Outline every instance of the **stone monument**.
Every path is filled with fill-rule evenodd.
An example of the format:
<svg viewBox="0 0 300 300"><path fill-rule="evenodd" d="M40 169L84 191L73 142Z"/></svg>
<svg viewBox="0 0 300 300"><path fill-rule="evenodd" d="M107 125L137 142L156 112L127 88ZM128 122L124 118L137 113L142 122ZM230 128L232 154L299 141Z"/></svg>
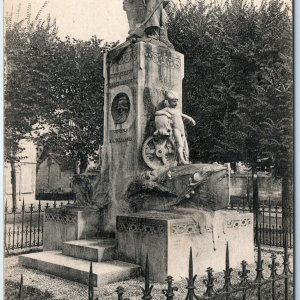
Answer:
<svg viewBox="0 0 300 300"><path fill-rule="evenodd" d="M253 224L252 215L224 210L229 202L230 169L227 165L191 164L189 160L189 151L185 132L184 119L193 126L196 122L190 117L182 113L182 81L184 74L184 58L182 54L174 50L166 35L167 27L164 9L169 1L157 0L124 0L124 6L130 26L129 36L126 42L106 54L105 63L105 125L103 151L103 164L96 196L102 209L101 228L104 232L117 232L118 255L123 260L142 265L148 253L150 261L150 273L153 279L162 280L169 274L177 278L185 276L189 246L197 249L196 259L200 275L210 265L216 270L222 270L226 241L235 254L231 264L236 267L243 258L253 263ZM158 244L162 251L157 251ZM182 259L178 258L178 250Z"/></svg>
<svg viewBox="0 0 300 300"><path fill-rule="evenodd" d="M105 54L104 65L105 90L104 113L104 137L101 156L101 170L92 193L77 191L88 199L87 205L60 209L46 210L44 228L46 234L44 238L44 250L49 250L48 256L56 258L61 254L50 252L62 250L62 257L68 262L66 272L73 268L75 274L85 282L82 269L74 267L73 258L96 261L96 284L130 278L138 275L149 255L150 277L154 280L164 281L167 275L172 275L176 280L187 275L189 249L193 246L195 272L202 276L210 265L216 271L223 271L226 245L227 241L234 255L231 259L231 267L238 267L242 259L252 264L254 257L253 230L253 214L226 210L230 197L230 165L208 164L194 164L190 163L188 143L186 133L195 123L194 119L182 113L182 81L184 74L184 56L173 48L167 37L167 23L165 9L170 1L162 0L124 0L123 7L127 14L130 29L127 41ZM60 276L65 271L63 267L57 269L43 256L35 254L20 257L21 264L28 266L32 263L35 267ZM108 240L103 237L109 235L117 237ZM103 265L102 260L110 261Z"/></svg>

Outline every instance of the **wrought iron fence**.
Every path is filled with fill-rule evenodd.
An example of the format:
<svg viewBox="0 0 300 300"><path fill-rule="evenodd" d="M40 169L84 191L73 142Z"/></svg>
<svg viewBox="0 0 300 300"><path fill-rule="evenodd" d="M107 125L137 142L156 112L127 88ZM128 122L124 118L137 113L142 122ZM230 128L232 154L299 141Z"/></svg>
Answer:
<svg viewBox="0 0 300 300"><path fill-rule="evenodd" d="M39 247L43 245L43 224L44 212L46 208L64 206L64 202L57 203L57 201L53 201L50 205L48 202L44 204L39 200L37 207L32 204L26 206L23 199L22 205L20 209L13 208L10 210L8 209L7 200L5 206L5 217L4 236L5 250L8 255L19 249L34 248ZM66 202L70 205L70 199Z"/></svg>
<svg viewBox="0 0 300 300"><path fill-rule="evenodd" d="M271 264L267 265L270 272L268 279L263 275L264 268L260 243L258 241L258 254L256 264L256 275L254 280L250 280L250 270L248 270L246 261L241 261L241 271L238 272L239 279L237 284L232 284L232 268L230 268L228 243L226 248L226 252L224 276L223 288L215 289L215 283L216 279L214 276L212 267L207 269L207 278L203 280L206 289L203 295L196 295L196 289L195 282L197 275L194 274L193 267L193 261L192 248L190 251L187 282L185 300L237 300L256 299L260 300L264 299L268 300L271 299L275 300L282 299L287 300L292 299L293 289L289 288L292 283L292 273L290 269L287 239L286 233L285 236L283 262L283 270L281 274L278 274L279 263L275 254L271 253ZM150 284L149 273L149 265L147 256L146 261L144 278L146 283L142 289L141 299L148 300L154 299L152 295L153 285ZM171 275L166 278L167 286L162 292L166 300L177 300L176 293L179 289L173 285L173 279ZM89 278L88 300L102 300L99 298L94 298L93 282L93 271L91 262ZM116 295L114 299L123 300L130 300L130 298L124 298L125 290L121 285L115 291ZM279 289L278 283L282 283Z"/></svg>
<svg viewBox="0 0 300 300"><path fill-rule="evenodd" d="M262 201L258 213L258 222L254 221L255 243L257 238L263 246L264 245L279 247L284 247L284 239L282 219L282 207L276 203L270 200L266 201ZM256 216L249 202L245 197L241 199L235 199L230 202L228 209L233 210L244 212L250 212L254 213L254 219ZM294 242L293 214L290 214L288 222L288 237L287 235L288 247L292 250Z"/></svg>

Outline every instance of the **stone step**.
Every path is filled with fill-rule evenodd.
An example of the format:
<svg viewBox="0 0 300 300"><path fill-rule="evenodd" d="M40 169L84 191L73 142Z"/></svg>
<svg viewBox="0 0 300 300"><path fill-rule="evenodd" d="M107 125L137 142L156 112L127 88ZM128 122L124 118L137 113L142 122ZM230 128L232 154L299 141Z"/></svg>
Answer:
<svg viewBox="0 0 300 300"><path fill-rule="evenodd" d="M115 239L92 239L88 240L76 240L72 241L64 242L62 248L62 254L68 256L79 258L95 262L107 261L115 259L116 255L116 246Z"/></svg>
<svg viewBox="0 0 300 300"><path fill-rule="evenodd" d="M90 261L85 260L63 255L61 251L47 251L21 255L19 257L19 266L35 269L50 274L66 279L85 284L88 284L90 265ZM140 276L140 266L120 261L115 260L107 262L93 262L93 279L95 287L110 283L127 280Z"/></svg>

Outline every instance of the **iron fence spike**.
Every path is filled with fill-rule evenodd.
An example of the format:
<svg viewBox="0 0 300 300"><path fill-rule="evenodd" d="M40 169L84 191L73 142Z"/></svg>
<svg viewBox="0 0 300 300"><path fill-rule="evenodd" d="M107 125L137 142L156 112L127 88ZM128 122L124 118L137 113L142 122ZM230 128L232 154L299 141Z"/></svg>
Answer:
<svg viewBox="0 0 300 300"><path fill-rule="evenodd" d="M226 262L225 267L226 265L226 270L229 270L229 249L228 242L227 240L226 249Z"/></svg>
<svg viewBox="0 0 300 300"><path fill-rule="evenodd" d="M189 263L189 279L193 278L193 258L192 251L192 247L190 247Z"/></svg>
<svg viewBox="0 0 300 300"><path fill-rule="evenodd" d="M21 274L19 289L19 291L18 300L23 300L24 298L23 283L23 274Z"/></svg>
<svg viewBox="0 0 300 300"><path fill-rule="evenodd" d="M88 284L89 282L88 291L88 298L89 300L93 300L94 296L94 292L93 287L94 287L93 280L93 269L92 262L90 262L90 267L88 281L89 279Z"/></svg>

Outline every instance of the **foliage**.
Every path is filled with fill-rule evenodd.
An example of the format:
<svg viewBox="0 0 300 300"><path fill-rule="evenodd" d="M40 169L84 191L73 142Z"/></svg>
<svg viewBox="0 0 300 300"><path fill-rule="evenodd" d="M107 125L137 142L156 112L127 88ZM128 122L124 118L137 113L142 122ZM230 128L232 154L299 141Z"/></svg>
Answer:
<svg viewBox="0 0 300 300"><path fill-rule="evenodd" d="M49 127L47 133L42 133L42 138L45 143L51 146L54 151L61 151L70 156L73 160L81 162L81 171L85 171L88 157L93 157L97 152L102 141L103 121L104 88L103 67L103 54L113 45L107 44L102 45L102 40L93 37L88 41L74 40L67 37L65 41L60 40L56 42L53 54L54 59L50 76L51 90L49 100L55 109L54 113L47 116L46 120Z"/></svg>
<svg viewBox="0 0 300 300"><path fill-rule="evenodd" d="M204 161L235 162L241 160L255 165L259 159L271 156L277 175L282 176L282 170L291 165L292 149L292 26L289 10L281 0L263 1L260 7L256 7L253 2L232 0L223 4L217 3L209 4L203 0L193 2L189 1L181 5L170 14L169 37L177 50L185 54L185 76L183 90L184 102L184 110L194 116L198 124L189 131L192 158ZM199 111L196 117L194 111Z"/></svg>
<svg viewBox="0 0 300 300"><path fill-rule="evenodd" d="M5 131L5 157L6 161L16 161L21 159L20 155L23 149L20 145L20 140L30 138L30 134L34 126L38 124L42 111L46 111L46 104L48 92L49 68L47 60L51 55L51 46L56 38L57 30L55 22L51 20L49 15L46 21L39 20L40 13L45 6L45 4L35 18L31 20L30 4L27 10L27 18L21 21L13 19L13 13L6 18L5 47L5 78L4 82L5 112L5 121L4 125Z"/></svg>
<svg viewBox="0 0 300 300"><path fill-rule="evenodd" d="M12 13L6 19L5 53L6 57L5 66L5 156L7 161L20 160L20 154L23 150L19 143L23 139L29 139L34 136L36 140L54 151L62 152L72 158L75 164L79 159L81 163L81 172L86 168L88 157L95 156L102 140L103 122L103 112L102 114L104 92L103 63L103 53L116 43L102 45L102 41L94 36L88 41L72 40L68 37L64 40L58 39L56 23L48 16L47 21L39 18L47 2L43 6L35 18L31 20L31 9L28 5L26 20L13 20Z"/></svg>

